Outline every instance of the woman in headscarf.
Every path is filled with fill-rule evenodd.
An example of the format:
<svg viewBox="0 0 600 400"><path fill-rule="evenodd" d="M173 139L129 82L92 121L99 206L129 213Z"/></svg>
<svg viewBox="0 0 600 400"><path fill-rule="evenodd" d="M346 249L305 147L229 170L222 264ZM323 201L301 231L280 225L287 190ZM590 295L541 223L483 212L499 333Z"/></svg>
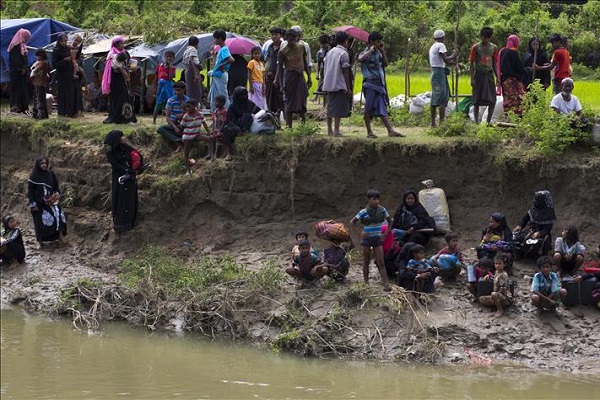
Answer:
<svg viewBox="0 0 600 400"><path fill-rule="evenodd" d="M476 247L478 259L480 259L487 256L493 259L495 255L498 251L509 252L511 251L512 232L507 223L505 215L499 212L493 212L490 216L488 225L482 229L481 241L480 246Z"/></svg>
<svg viewBox="0 0 600 400"><path fill-rule="evenodd" d="M222 128L223 144L225 149L225 153L230 154L236 137L239 135L249 132L253 121L253 114L259 112L260 108L255 103L248 99L248 92L246 88L241 86L239 86L234 89L232 97L232 103L227 110L227 114L226 125Z"/></svg>
<svg viewBox="0 0 600 400"><path fill-rule="evenodd" d="M191 99L195 99L200 103L203 96L202 82L200 77L199 68L200 62L197 49L200 40L195 36L191 36L188 40L188 46L183 55L183 62L185 69L186 95Z"/></svg>
<svg viewBox="0 0 600 400"><path fill-rule="evenodd" d="M30 31L20 28L13 37L7 49L9 53L10 89L10 108L11 112L23 113L27 111L29 103L27 83L27 75L29 72L27 54L27 43L31 36Z"/></svg>
<svg viewBox="0 0 600 400"><path fill-rule="evenodd" d="M132 106L127 82L128 78L126 71L126 67L129 63L129 54L125 51L124 46L125 42L123 36L118 36L112 39L112 47L108 54L105 67L102 84L102 92L109 95L109 108L108 117L102 122L107 123L124 123L137 122L137 120ZM120 62L117 58L121 53L125 53L125 59Z"/></svg>
<svg viewBox="0 0 600 400"><path fill-rule="evenodd" d="M528 90L530 84L533 83L533 71L531 67L534 63L537 65L545 65L550 63L547 53L544 50L540 45L540 40L536 37L532 37L528 43L528 49L524 57L524 61L525 73L523 82L526 90ZM535 75L536 80L539 80L545 90L551 83L550 71L536 70ZM534 53L537 48L537 54ZM535 54L535 60L533 59Z"/></svg>
<svg viewBox="0 0 600 400"><path fill-rule="evenodd" d="M517 234L517 241L522 242L522 251L524 255L531 255L536 257L547 254L551 247L551 231L556 218L552 195L548 190L536 191L530 208L523 216L519 224L512 231ZM528 230L523 230L528 225Z"/></svg>
<svg viewBox="0 0 600 400"><path fill-rule="evenodd" d="M432 217L430 217L426 209L418 200L416 191L411 189L404 192L402 202L398 207L395 212L393 220L392 228L405 231L402 240L403 243L413 242L421 245L426 246L435 230L435 223Z"/></svg>
<svg viewBox="0 0 600 400"><path fill-rule="evenodd" d="M131 154L133 147L126 143L124 133L118 130L112 130L107 135L104 141L107 153L107 158L112 167L112 211L113 227L116 232L121 233L128 231L134 228L136 224L138 216L138 199L136 171L132 166L131 158Z"/></svg>
<svg viewBox="0 0 600 400"><path fill-rule="evenodd" d="M525 93L525 89L523 82L525 71L518 49L520 44L520 40L518 36L513 34L509 36L505 47L500 50L498 59L500 75L503 97L503 105L505 113L511 111L521 116L522 111L521 104Z"/></svg>
<svg viewBox="0 0 600 400"><path fill-rule="evenodd" d="M58 83L58 97L57 112L59 116L73 117L77 115L76 102L76 96L75 89L76 81L74 77L74 72L70 46L67 45L67 34L59 34L52 55L52 66L55 70L54 80Z"/></svg>
<svg viewBox="0 0 600 400"><path fill-rule="evenodd" d="M21 264L24 261L26 254L21 231L17 226L17 222L15 218L10 215L7 215L2 218L2 233L0 239L1 244L0 261L0 265L9 265L16 261Z"/></svg>
<svg viewBox="0 0 600 400"><path fill-rule="evenodd" d="M59 204L60 194L60 190L58 181L54 172L50 170L48 157L42 157L37 159L29 177L28 184L28 196L30 211L31 211L37 240L41 248L42 242L61 240L67 234L66 219L64 212Z"/></svg>

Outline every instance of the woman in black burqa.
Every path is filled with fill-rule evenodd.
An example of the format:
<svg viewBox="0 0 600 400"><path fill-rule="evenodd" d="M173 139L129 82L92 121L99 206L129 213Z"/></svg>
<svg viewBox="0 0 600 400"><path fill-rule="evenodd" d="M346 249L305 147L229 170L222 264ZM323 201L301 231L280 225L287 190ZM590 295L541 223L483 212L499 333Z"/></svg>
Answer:
<svg viewBox="0 0 600 400"><path fill-rule="evenodd" d="M261 110L255 103L248 99L248 92L246 88L241 86L239 86L234 89L232 99L232 103L227 111L227 122L222 131L222 138L225 149L225 153L231 153L235 138L239 135L249 132L253 121L253 115Z"/></svg>
<svg viewBox="0 0 600 400"><path fill-rule="evenodd" d="M535 191L531 207L523 216L519 224L512 230L516 235L516 241L523 243L521 249L523 255L530 255L536 257L547 254L551 248L552 244L551 232L556 218L555 210L551 193L547 190Z"/></svg>
<svg viewBox="0 0 600 400"><path fill-rule="evenodd" d="M64 212L59 204L60 194L59 184L55 174L51 171L48 158L42 157L36 161L29 178L28 183L28 195L29 205L32 215L37 240L39 243L58 240L62 240L67 233L66 220Z"/></svg>
<svg viewBox="0 0 600 400"><path fill-rule="evenodd" d="M404 192L403 196L403 200L396 210L394 215L392 228L407 231L404 237L401 241L404 243L412 242L426 246L435 230L435 223L432 217L430 217L426 209L418 200L416 191L411 189ZM420 231L425 229L429 231Z"/></svg>
<svg viewBox="0 0 600 400"><path fill-rule="evenodd" d="M73 62L71 56L71 50L67 43L67 35L61 34L57 36L57 41L52 53L52 66L55 70L55 74L53 79L57 82L58 90L57 112L59 116L73 117L77 114L75 85L76 81L74 78Z"/></svg>
<svg viewBox="0 0 600 400"><path fill-rule="evenodd" d="M134 228L137 222L139 201L138 200L136 170L132 168L131 152L135 149L125 142L125 137L122 131L116 130L112 130L106 136L104 143L107 147L107 158L112 167L112 212L113 226L115 231L120 233L128 231Z"/></svg>

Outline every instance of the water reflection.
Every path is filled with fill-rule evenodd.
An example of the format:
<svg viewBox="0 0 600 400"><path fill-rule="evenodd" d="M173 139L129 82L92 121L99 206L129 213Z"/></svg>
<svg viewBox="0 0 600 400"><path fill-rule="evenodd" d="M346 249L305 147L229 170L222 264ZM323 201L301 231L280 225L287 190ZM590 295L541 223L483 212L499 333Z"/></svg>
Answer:
<svg viewBox="0 0 600 400"><path fill-rule="evenodd" d="M187 399L226 398L302 398L313 399L336 398L523 398L596 398L600 390L599 375L533 373L529 370L508 366L474 368L467 366L445 367L409 366L392 363L304 359L225 342L212 342L200 337L151 333L122 324L107 324L101 334L91 335L75 331L69 323L31 316L13 311L1 311L1 399L61 398L66 399L112 399L116 398L149 399L179 398Z"/></svg>

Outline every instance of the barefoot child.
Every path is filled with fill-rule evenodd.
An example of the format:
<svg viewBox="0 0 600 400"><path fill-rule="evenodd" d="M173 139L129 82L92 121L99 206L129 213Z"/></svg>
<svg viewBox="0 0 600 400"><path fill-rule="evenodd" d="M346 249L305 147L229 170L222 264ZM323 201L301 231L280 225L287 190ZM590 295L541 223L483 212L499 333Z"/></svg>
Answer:
<svg viewBox="0 0 600 400"><path fill-rule="evenodd" d="M183 117L181 123L183 130L182 140L184 148L183 155L186 168L186 176L190 176L193 162L189 158L190 149L194 141L202 140L203 141L210 142L210 131L206 122L205 118L202 113L198 111L197 107L198 103L195 99L189 99L185 104L186 113ZM200 129L202 125L206 131L206 135L200 135ZM212 147L209 143L209 158L212 158Z"/></svg>
<svg viewBox="0 0 600 400"><path fill-rule="evenodd" d="M504 314L504 308L510 304L511 299L509 289L509 279L508 274L505 270L506 263L508 262L508 258L506 254L497 254L494 260L494 264L496 272L493 278L494 285L491 295L487 296L481 296L479 299L480 303L487 306L496 306L497 310L495 314L496 319ZM490 280L489 275L483 278L485 280Z"/></svg>
<svg viewBox="0 0 600 400"><path fill-rule="evenodd" d="M174 78L176 73L176 69L173 65L174 51L167 51L164 55L164 61L158 65L157 69L158 85L156 93L155 104L153 115L153 123L156 124L156 119L158 115L165 107L168 99L175 95L174 86Z"/></svg>
<svg viewBox="0 0 600 400"><path fill-rule="evenodd" d="M249 99L255 103L260 109L266 109L263 85L264 64L262 61L261 48L257 46L251 50L251 55L252 59L247 64L249 83Z"/></svg>
<svg viewBox="0 0 600 400"><path fill-rule="evenodd" d="M445 277L451 277L456 278L460 273L462 269L461 264L463 261L463 257L458 245L459 235L456 233L450 232L445 235L446 246L439 250L436 255L431 258L432 265L440 268L440 276ZM443 258L448 256L452 256L445 259Z"/></svg>
<svg viewBox="0 0 600 400"><path fill-rule="evenodd" d="M82 37L80 35L76 34L73 39L70 49L71 59L73 66L73 78L78 79L81 70L77 61L79 54L80 49L83 41Z"/></svg>
<svg viewBox="0 0 600 400"><path fill-rule="evenodd" d="M298 256L295 257L291 266L285 269L287 274L299 280L303 283L315 282L327 274L328 270L326 266L322 262L317 252L311 251L311 246L309 240L301 240L298 245L300 252Z"/></svg>
<svg viewBox="0 0 600 400"><path fill-rule="evenodd" d="M585 255L585 248L579 241L579 236L577 227L573 225L568 225L562 232L561 237L558 237L555 242L555 252L553 258L554 264L557 268L559 276L562 277L565 275L575 275L577 271L584 261Z"/></svg>
<svg viewBox="0 0 600 400"><path fill-rule="evenodd" d="M428 293L432 292L434 288L433 284L435 280L435 271L425 256L425 249L422 245L416 244L411 248L412 256L407 265L407 269L411 271L415 274L414 281L414 285L413 289L415 292Z"/></svg>
<svg viewBox="0 0 600 400"><path fill-rule="evenodd" d="M367 199L368 203L365 208L360 210L358 213L350 222L354 227L359 220L363 227L363 231L361 237L361 245L363 248L363 277L366 284L369 280L369 267L371 256L371 248L376 258L376 263L382 280L384 292L392 290L389 285L387 273L385 267L382 244L387 236L393 230L387 229L382 239L382 224L387 221L388 226L392 226L392 220L387 210L379 204L380 200L380 194L378 190L374 189L370 189L367 193Z"/></svg>
<svg viewBox="0 0 600 400"><path fill-rule="evenodd" d="M34 87L33 96L33 117L36 119L48 119L48 114L46 98L46 91L48 84L48 80L50 69L47 59L47 55L45 50L40 48L35 52L36 62L32 65L30 76Z"/></svg>
<svg viewBox="0 0 600 400"><path fill-rule="evenodd" d="M355 247L351 236L348 244L332 240L330 247L324 249L324 262L328 269L328 275L335 280L344 283L346 282L346 277L349 271L350 266L349 253Z"/></svg>
<svg viewBox="0 0 600 400"><path fill-rule="evenodd" d="M532 305L536 306L540 311L545 309L550 310L555 310L567 296L567 292L566 289L560 287L558 276L555 272L551 272L552 260L549 256L543 256L538 258L536 263L540 271L534 275L531 289L532 293L531 298Z"/></svg>
<svg viewBox="0 0 600 400"><path fill-rule="evenodd" d="M210 140L209 145L212 149L212 160L215 160L217 157L217 142L222 140L222 134L221 130L226 122L227 114L227 110L225 107L226 101L226 97L222 95L218 95L215 99L215 110L211 113L212 127L212 131L210 135Z"/></svg>
<svg viewBox="0 0 600 400"><path fill-rule="evenodd" d="M484 278L489 277L485 280L493 279L493 273L491 272L494 268L494 261L489 257L482 257L478 262L478 264L475 268L475 281L469 283L468 290L474 296L477 301L478 283L480 278Z"/></svg>
<svg viewBox="0 0 600 400"><path fill-rule="evenodd" d="M297 242L292 249L292 260L293 260L300 254L299 243L302 241L308 240L308 233L305 231L298 231L295 235L296 242ZM312 247L311 250L312 252Z"/></svg>

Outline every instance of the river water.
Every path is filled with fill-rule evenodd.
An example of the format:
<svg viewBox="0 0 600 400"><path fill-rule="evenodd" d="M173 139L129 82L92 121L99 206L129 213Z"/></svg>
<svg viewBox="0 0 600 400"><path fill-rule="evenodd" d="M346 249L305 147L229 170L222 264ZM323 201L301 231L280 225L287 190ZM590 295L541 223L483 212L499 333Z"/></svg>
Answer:
<svg viewBox="0 0 600 400"><path fill-rule="evenodd" d="M123 324L104 324L101 334L90 334L76 331L68 321L33 316L13 310L2 310L1 315L1 368L0 391L1 399L132 399L285 398L325 399L330 398L520 398L524 399L537 398L597 398L600 391L600 375L539 372L512 366L475 367L462 365L453 367L409 366L404 364L310 359L276 353L228 342L213 342L198 336L149 332Z"/></svg>

